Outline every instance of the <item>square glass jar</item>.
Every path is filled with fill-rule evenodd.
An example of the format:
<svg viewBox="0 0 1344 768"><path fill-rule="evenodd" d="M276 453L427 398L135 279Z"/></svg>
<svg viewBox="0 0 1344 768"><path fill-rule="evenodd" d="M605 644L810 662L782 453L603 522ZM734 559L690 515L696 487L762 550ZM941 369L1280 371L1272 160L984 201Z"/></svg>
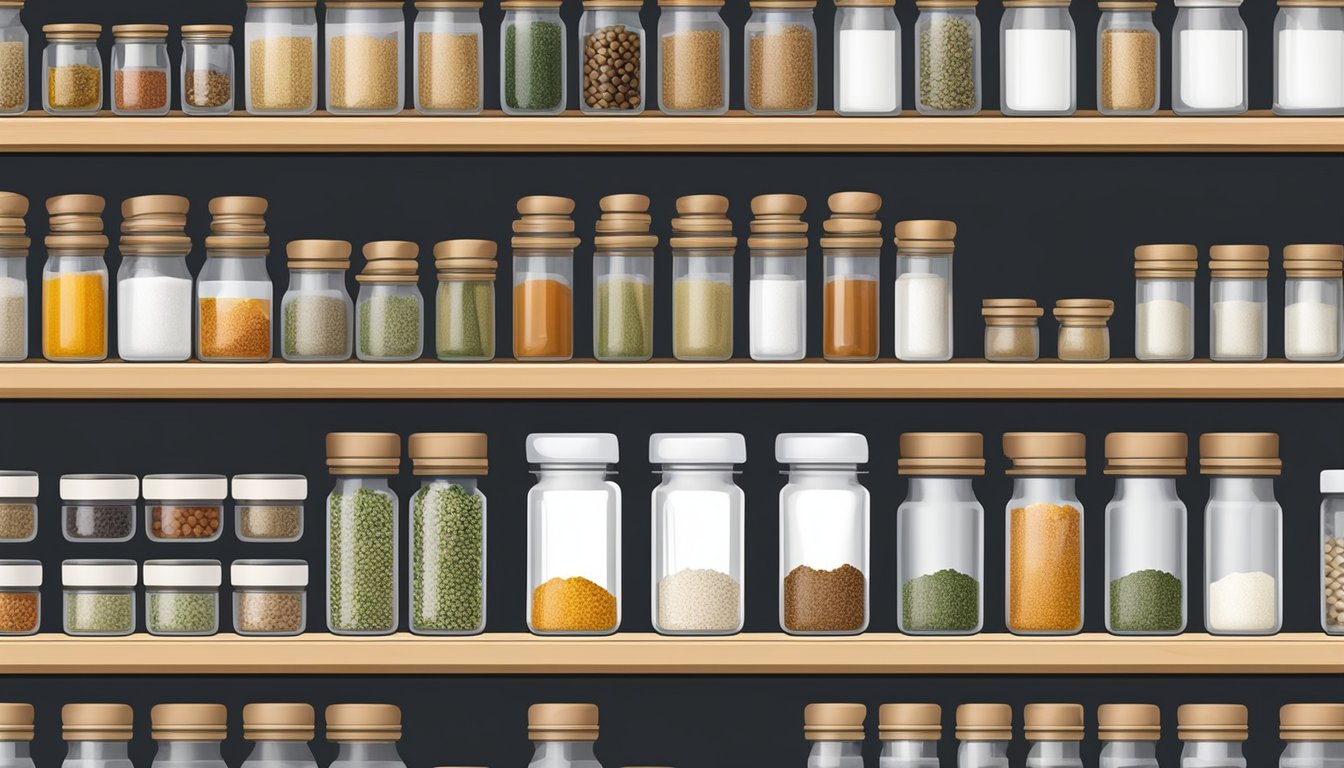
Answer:
<svg viewBox="0 0 1344 768"><path fill-rule="evenodd" d="M36 560L0 560L0 636L19 636L36 634L40 626L40 588L42 584L42 563Z"/></svg>
<svg viewBox="0 0 1344 768"><path fill-rule="evenodd" d="M237 560L232 563L230 580L233 587L233 627L236 634L252 636L290 636L302 634L306 628L306 594L309 578L308 563L302 560Z"/></svg>
<svg viewBox="0 0 1344 768"><path fill-rule="evenodd" d="M60 478L60 493L62 500L62 526L65 539L72 542L115 543L128 541L134 536L136 528L136 509L140 491L140 480L134 475L108 474L71 474Z"/></svg>
<svg viewBox="0 0 1344 768"><path fill-rule="evenodd" d="M136 599L135 588L138 583L138 568L133 560L98 559L75 559L62 562L63 608L63 630L69 636L124 636L135 632Z"/></svg>
<svg viewBox="0 0 1344 768"><path fill-rule="evenodd" d="M37 509L37 499L39 487L39 479L36 472L28 471L0 470L0 543L25 543L31 541L36 537L38 524Z"/></svg>
<svg viewBox="0 0 1344 768"><path fill-rule="evenodd" d="M300 540L304 532L304 505L307 495L307 481L305 476L290 474L249 474L233 476L231 494L234 501L236 535L241 542L288 543Z"/></svg>

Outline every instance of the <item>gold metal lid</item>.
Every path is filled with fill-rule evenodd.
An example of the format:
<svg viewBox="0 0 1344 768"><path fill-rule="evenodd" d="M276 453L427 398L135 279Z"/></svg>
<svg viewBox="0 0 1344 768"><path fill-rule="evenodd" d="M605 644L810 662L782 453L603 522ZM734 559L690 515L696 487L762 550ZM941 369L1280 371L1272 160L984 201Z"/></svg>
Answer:
<svg viewBox="0 0 1344 768"><path fill-rule="evenodd" d="M1009 476L1081 476L1086 474L1086 436L1080 433L1068 432L1012 432L1003 434L1002 445L1004 454L1013 462L1012 466L1005 474Z"/></svg>
<svg viewBox="0 0 1344 768"><path fill-rule="evenodd" d="M1276 477L1281 474L1282 462L1279 456L1279 436L1274 433L1207 433L1200 436L1200 472L1206 476L1253 476Z"/></svg>
<svg viewBox="0 0 1344 768"><path fill-rule="evenodd" d="M1100 741L1159 741L1161 732L1161 712L1157 706L1149 704L1104 704L1097 709L1098 735Z"/></svg>
<svg viewBox="0 0 1344 768"><path fill-rule="evenodd" d="M401 711L398 706L387 704L335 704L327 707L325 711L326 733L328 741L337 742L377 741L395 741L401 738Z"/></svg>
<svg viewBox="0 0 1344 768"><path fill-rule="evenodd" d="M732 235L732 223L726 216L730 204L726 197L719 195L689 195L677 198L676 205L678 216L672 220L673 237L669 240L672 248L707 249L721 249L736 248L737 238Z"/></svg>
<svg viewBox="0 0 1344 768"><path fill-rule="evenodd" d="M251 741L311 741L315 736L315 712L311 705L304 703L255 703L245 705L243 709L244 739Z"/></svg>
<svg viewBox="0 0 1344 768"><path fill-rule="evenodd" d="M327 466L331 475L397 475L400 468L401 444L400 437L394 433L350 432L333 432L326 436Z"/></svg>
<svg viewBox="0 0 1344 768"><path fill-rule="evenodd" d="M31 741L34 737L34 709L31 704L21 703L0 703L0 741Z"/></svg>
<svg viewBox="0 0 1344 768"><path fill-rule="evenodd" d="M1283 253L1285 273L1287 277L1319 277L1327 278L1344 276L1344 244L1294 244L1285 246ZM1341 7L1344 7L1344 0L1340 0Z"/></svg>
<svg viewBox="0 0 1344 768"><path fill-rule="evenodd" d="M63 737L66 741L129 741L133 734L133 710L129 705L104 703L65 704L61 709Z"/></svg>
<svg viewBox="0 0 1344 768"><path fill-rule="evenodd" d="M898 473L903 476L983 476L985 472L985 461L983 451L983 437L980 433L958 432L911 432L902 434L899 439Z"/></svg>
<svg viewBox="0 0 1344 768"><path fill-rule="evenodd" d="M1012 729L1013 717L1012 708L1006 704L973 703L958 705L956 712L956 738L963 741L1007 741L1012 739Z"/></svg>
<svg viewBox="0 0 1344 768"><path fill-rule="evenodd" d="M932 252L949 252L953 250L957 228L955 222L944 220L909 220L898 222L894 228L895 242L899 249Z"/></svg>
<svg viewBox="0 0 1344 768"><path fill-rule="evenodd" d="M918 703L890 703L881 705L879 709L879 739L885 741L938 741L941 737L941 708L938 704Z"/></svg>
<svg viewBox="0 0 1344 768"><path fill-rule="evenodd" d="M1038 306L1035 300L1027 299L1003 298L1005 299L983 299L981 313L988 327L1034 327L1044 313L1044 309Z"/></svg>
<svg viewBox="0 0 1344 768"><path fill-rule="evenodd" d="M1280 710L1280 738L1285 741L1344 741L1344 704L1333 703L1313 703L1309 704L1286 704Z"/></svg>
<svg viewBox="0 0 1344 768"><path fill-rule="evenodd" d="M810 741L864 741L864 724L867 710L865 705L850 703L817 703L805 705L804 713L804 738Z"/></svg>
<svg viewBox="0 0 1344 768"><path fill-rule="evenodd" d="M1178 737L1183 741L1245 741L1248 737L1248 712L1245 706L1238 704L1186 704L1179 707L1177 712L1178 726Z"/></svg>
<svg viewBox="0 0 1344 768"><path fill-rule="evenodd" d="M126 39L162 39L167 37L169 30L168 25L160 24L123 24L112 26L112 32L115 38Z"/></svg>
<svg viewBox="0 0 1344 768"><path fill-rule="evenodd" d="M1081 741L1084 736L1084 720L1083 707L1078 704L1052 703L1035 703L1026 705L1024 712L1025 738L1030 741Z"/></svg>
<svg viewBox="0 0 1344 768"><path fill-rule="evenodd" d="M528 733L530 741L561 742L591 742L597 740L599 733L599 711L597 705L576 703L544 703L531 705L528 710Z"/></svg>
<svg viewBox="0 0 1344 768"><path fill-rule="evenodd" d="M291 241L286 245L287 265L290 270L348 270L351 265L352 244L348 241L338 240L308 239Z"/></svg>
<svg viewBox="0 0 1344 768"><path fill-rule="evenodd" d="M1117 476L1184 476L1187 472L1188 438L1184 433L1172 432L1112 432L1105 437L1104 448L1107 461L1103 474Z"/></svg>
<svg viewBox="0 0 1344 768"><path fill-rule="evenodd" d="M217 39L226 40L232 36L234 26L226 24L197 24L195 25L185 25L181 27L180 33L184 40L200 40Z"/></svg>
<svg viewBox="0 0 1344 768"><path fill-rule="evenodd" d="M408 438L408 456L412 459L414 475L486 475L488 471L487 435L483 433L415 433Z"/></svg>
<svg viewBox="0 0 1344 768"><path fill-rule="evenodd" d="M160 704L151 708L152 738L158 741L221 741L227 738L227 710L223 704Z"/></svg>
<svg viewBox="0 0 1344 768"><path fill-rule="evenodd" d="M1262 245L1215 245L1210 248L1210 270L1213 277L1222 278L1266 278L1268 273L1269 247Z"/></svg>
<svg viewBox="0 0 1344 768"><path fill-rule="evenodd" d="M50 24L42 26L42 31L48 40L59 41L95 41L101 36L102 26L98 24L72 23L63 23L61 24Z"/></svg>
<svg viewBox="0 0 1344 768"><path fill-rule="evenodd" d="M1136 247L1134 253L1136 278L1194 278L1198 265L1198 250L1194 245L1182 244L1151 244Z"/></svg>

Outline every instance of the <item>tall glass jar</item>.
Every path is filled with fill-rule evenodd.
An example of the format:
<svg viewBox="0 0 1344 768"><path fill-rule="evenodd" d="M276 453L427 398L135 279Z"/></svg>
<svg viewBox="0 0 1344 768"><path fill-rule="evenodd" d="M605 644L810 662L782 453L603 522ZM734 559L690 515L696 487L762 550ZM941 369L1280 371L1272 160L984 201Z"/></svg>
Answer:
<svg viewBox="0 0 1344 768"><path fill-rule="evenodd" d="M0 617L0 636L31 636L39 631L41 624L41 589L43 578L41 561L35 560L0 560ZM0 727L0 766L7 766L6 757L12 757L12 753L7 754L4 742L4 731ZM3 705L0 705L0 717L3 717Z"/></svg>
<svg viewBox="0 0 1344 768"><path fill-rule="evenodd" d="M647 361L653 356L655 263L653 250L658 244L657 236L650 234L649 197L637 194L620 194L603 197L600 202L602 215L596 226L593 278L593 356L600 361Z"/></svg>
<svg viewBox="0 0 1344 768"><path fill-rule="evenodd" d="M940 768L938 746L942 733L942 710L938 704L893 703L881 705L879 709L879 736L882 746L878 768Z"/></svg>
<svg viewBox="0 0 1344 768"><path fill-rule="evenodd" d="M757 195L752 201L753 218L749 240L751 273L749 314L750 352L752 359L760 361L797 361L806 357L807 347L807 224L800 219L808 204L805 197L789 194Z"/></svg>
<svg viewBox="0 0 1344 768"><path fill-rule="evenodd" d="M316 768L316 761L308 744L315 736L313 707L305 703L251 703L243 707L243 737L254 744L242 768Z"/></svg>
<svg viewBox="0 0 1344 768"><path fill-rule="evenodd" d="M117 352L121 359L131 361L180 362L191 358L193 309L192 304L193 281L186 259L191 249L191 240L184 232L189 204L188 198L172 195L152 195L126 199L122 205L123 226L120 247L122 258L117 280L118 332Z"/></svg>
<svg viewBox="0 0 1344 768"><path fill-rule="evenodd" d="M1078 704L1033 704L1024 707L1024 735L1031 744L1026 763L1027 768L1083 768L1080 747L1084 736L1083 707Z"/></svg>
<svg viewBox="0 0 1344 768"><path fill-rule="evenodd" d="M982 104L982 88L980 27L976 12L977 0L916 0L920 11L914 34L917 48L915 58L916 109L923 115L967 115L979 112Z"/></svg>
<svg viewBox="0 0 1344 768"><path fill-rule="evenodd" d="M256 197L219 197L211 200L209 210L213 217L210 236L206 240L206 261L197 279L197 356L201 361L265 362L272 357L273 287L266 266L270 239L264 234L267 200Z"/></svg>
<svg viewBox="0 0 1344 768"><path fill-rule="evenodd" d="M415 433L408 440L408 453L422 485L412 498L409 525L411 540L409 577L411 614L408 627L416 634L437 635L468 635L482 632L486 622L486 498L477 483L488 472L487 437L485 433Z"/></svg>
<svg viewBox="0 0 1344 768"><path fill-rule="evenodd" d="M1281 115L1344 115L1344 50L1344 6L1329 0L1280 0L1274 27L1274 69L1275 77L1273 111Z"/></svg>
<svg viewBox="0 0 1344 768"><path fill-rule="evenodd" d="M1210 248L1210 269L1212 278L1210 288L1210 358L1216 361L1259 361L1267 358L1268 315L1267 284L1269 248L1261 245L1218 245Z"/></svg>
<svg viewBox="0 0 1344 768"><path fill-rule="evenodd" d="M401 711L397 706L388 704L334 704L325 709L326 732L328 741L338 744L339 749L336 759L331 763L331 768L406 768L397 750L397 742L401 737Z"/></svg>
<svg viewBox="0 0 1344 768"><path fill-rule="evenodd" d="M729 105L729 31L720 14L724 0L658 0L661 13L658 26L659 46L659 109L665 114L700 115L718 115L727 112Z"/></svg>
<svg viewBox="0 0 1344 768"><path fill-rule="evenodd" d="M48 24L41 28L48 41L43 53L43 69L45 73L45 83L43 89L43 109L55 115L94 115L103 108L103 62L97 44L102 28L99 24Z"/></svg>
<svg viewBox="0 0 1344 768"><path fill-rule="evenodd" d="M1248 108L1248 79L1247 28L1239 13L1241 0L1175 0L1178 13L1173 28L1172 110L1179 115L1228 115L1245 113Z"/></svg>
<svg viewBox="0 0 1344 768"><path fill-rule="evenodd" d="M167 25L153 24L116 25L112 29L115 41L112 52L113 92L112 110L114 114L126 116L155 116L168 114L171 98L171 74L166 40L169 29Z"/></svg>
<svg viewBox="0 0 1344 768"><path fill-rule="evenodd" d="M1161 55L1160 34L1153 22L1152 16L1157 2L1137 0L1103 0L1098 3L1101 13L1097 36L1097 108L1102 115L1147 115L1157 112L1160 102L1160 77Z"/></svg>
<svg viewBox="0 0 1344 768"><path fill-rule="evenodd" d="M27 272L27 262L31 240L27 237L24 219L29 207L28 199L22 195L0 191L0 361L22 361L28 358L28 324L29 294Z"/></svg>
<svg viewBox="0 0 1344 768"><path fill-rule="evenodd" d="M843 116L897 116L902 111L901 27L894 10L895 0L836 0L836 13L834 27L834 104L836 113Z"/></svg>
<svg viewBox="0 0 1344 768"><path fill-rule="evenodd" d="M649 440L649 462L661 466L662 479L652 494L653 524L652 626L663 635L729 635L741 631L744 619L744 516L745 496L734 480L734 466L746 462L745 437L734 433L655 433Z"/></svg>
<svg viewBox="0 0 1344 768"><path fill-rule="evenodd" d="M534 745L534 753L528 768L602 768L594 753L594 745L599 735L599 713L596 704L533 704L528 711L528 736Z"/></svg>
<svg viewBox="0 0 1344 768"><path fill-rule="evenodd" d="M1344 759L1344 705L1331 703L1327 704L1287 704L1280 708L1280 738L1286 742L1280 761L1281 767L1302 766L1306 768L1321 768L1341 763Z"/></svg>
<svg viewBox="0 0 1344 768"><path fill-rule="evenodd" d="M1098 737L1102 744L1098 768L1160 768L1155 752L1161 736L1161 711L1155 704L1104 704L1097 708Z"/></svg>
<svg viewBox="0 0 1344 768"><path fill-rule="evenodd" d="M123 636L132 634L136 627L136 599L135 588L139 582L137 564L131 560L74 559L63 561L61 565L63 598L63 631L69 636Z"/></svg>
<svg viewBox="0 0 1344 768"><path fill-rule="evenodd" d="M1201 474L1210 477L1210 494L1205 514L1205 581L1206 631L1214 635L1274 635L1282 625L1282 510L1274 495L1274 480L1281 472L1278 435L1271 433L1207 433L1200 437Z"/></svg>
<svg viewBox="0 0 1344 768"><path fill-rule="evenodd" d="M1188 361L1194 357L1194 279L1197 268L1197 248L1192 245L1164 245L1139 245L1135 250L1136 296L1135 355L1141 361Z"/></svg>
<svg viewBox="0 0 1344 768"><path fill-rule="evenodd" d="M777 435L775 449L777 462L788 466L788 482L780 492L780 627L792 635L853 635L863 633L869 622L869 535L870 495L858 479L859 465L868 462L867 439L856 433L788 433Z"/></svg>
<svg viewBox="0 0 1344 768"><path fill-rule="evenodd" d="M103 256L110 241L101 233L104 199L94 195L65 195L47 199L47 209L51 219L51 233L44 239L49 254L43 270L43 355L48 360L56 362L82 362L104 360L108 353L108 270Z"/></svg>
<svg viewBox="0 0 1344 768"><path fill-rule="evenodd" d="M792 0L750 0L752 13L744 29L745 67L745 108L753 114L811 114L817 110L817 32L813 14L816 2Z"/></svg>
<svg viewBox="0 0 1344 768"><path fill-rule="evenodd" d="M1032 299L1006 299L986 299L982 301L981 313L985 322L984 353L986 360L992 362L1031 362L1039 359L1040 341L1038 324L1045 311Z"/></svg>
<svg viewBox="0 0 1344 768"><path fill-rule="evenodd" d="M904 433L900 438L899 474L910 478L908 495L897 511L898 570L898 627L907 634L954 635L978 633L983 624L983 578L984 512L974 492L972 478L984 476L983 437L977 433Z"/></svg>
<svg viewBox="0 0 1344 768"><path fill-rule="evenodd" d="M514 222L513 251L513 351L516 359L534 361L566 361L573 357L573 255L580 242L574 234L574 201L568 198L549 196L529 196L518 200L517 211L522 218Z"/></svg>
<svg viewBox="0 0 1344 768"><path fill-rule="evenodd" d="M1344 470L1323 470L1320 475L1320 491L1324 498L1320 510L1320 528L1322 559L1320 586L1321 595L1320 608L1322 629L1328 634L1344 635L1344 586L1340 586L1344 578L1344 558L1337 563L1336 559L1344 557Z"/></svg>
<svg viewBox="0 0 1344 768"><path fill-rule="evenodd" d="M31 756L31 743L34 738L34 709L31 704L19 703L0 704L0 752L4 753L0 760L0 765L4 768L34 768L35 764Z"/></svg>
<svg viewBox="0 0 1344 768"><path fill-rule="evenodd" d="M876 218L882 202L879 195L862 192L842 192L831 195L828 201L832 216L823 224L824 234L821 240L824 279L823 300L823 354L826 360L845 361L869 361L877 359L879 351L879 284L881 245L881 224Z"/></svg>
<svg viewBox="0 0 1344 768"><path fill-rule="evenodd" d="M285 360L295 362L341 361L350 359L353 350L354 328L354 306L347 288L346 278L352 247L348 241L332 240L301 240L288 243L286 249L290 281L281 303L280 324L281 354Z"/></svg>
<svg viewBox="0 0 1344 768"><path fill-rule="evenodd" d="M417 13L414 25L414 62L412 68L415 109L424 115L467 115L479 113L483 107L484 73L483 50L483 29L480 18L481 0L421 0L415 3Z"/></svg>
<svg viewBox="0 0 1344 768"><path fill-rule="evenodd" d="M230 25L186 25L181 28L182 43L180 99L183 113L189 115L228 115L233 111L235 100L235 55L231 40L234 28Z"/></svg>
<svg viewBox="0 0 1344 768"><path fill-rule="evenodd" d="M956 736L960 743L958 748L957 763L958 768L1009 768L1008 747L1012 740L1013 714L1011 706L1004 704L972 703L958 706L956 712Z"/></svg>
<svg viewBox="0 0 1344 768"><path fill-rule="evenodd" d="M89 704L65 704L61 710L63 736L67 745L67 753L61 768L134 768L128 754L128 745L133 735L133 709L127 704L93 703Z"/></svg>
<svg viewBox="0 0 1344 768"><path fill-rule="evenodd" d="M1017 635L1066 635L1079 633L1083 624L1084 511L1075 491L1075 478L1086 474L1086 443L1084 434L1036 432L1032 433L1006 433L1003 437L1003 452L1013 463L1007 474L1014 478L1013 497L1007 505L1006 537L1007 629Z"/></svg>
<svg viewBox="0 0 1344 768"><path fill-rule="evenodd" d="M400 464L400 437L391 433L329 433L326 438L327 466L336 483L327 500L327 572L328 630L339 635L384 635L394 633L398 626L398 497L389 485L388 477L396 477Z"/></svg>
<svg viewBox="0 0 1344 768"><path fill-rule="evenodd" d="M367 263L356 279L360 285L356 306L357 322L355 337L356 356L362 361L393 362L416 360L422 355L424 340L424 302L418 286L418 244L406 241L379 241L366 243L362 250Z"/></svg>
<svg viewBox="0 0 1344 768"><path fill-rule="evenodd" d="M500 89L502 110L508 115L555 115L563 112L567 104L567 28L560 14L561 0L505 0L501 5L505 12L501 28L501 44Z"/></svg>
<svg viewBox="0 0 1344 768"><path fill-rule="evenodd" d="M39 477L36 472L23 470L0 470L0 543L28 543L36 537L38 528L38 510L37 501L39 490Z"/></svg>
<svg viewBox="0 0 1344 768"><path fill-rule="evenodd" d="M1248 763L1243 754L1242 745L1248 738L1248 709L1242 704L1185 704L1178 708L1179 737L1184 743L1181 758L1181 768L1247 768Z"/></svg>
<svg viewBox="0 0 1344 768"><path fill-rule="evenodd" d="M953 256L956 224L950 221L932 220L900 221L895 227L895 240L897 247L897 278L895 286L895 355L901 361L940 362L950 360L953 354Z"/></svg>
<svg viewBox="0 0 1344 768"><path fill-rule="evenodd" d="M435 302L436 352L438 359L446 361L486 361L494 359L496 330L495 305L496 296L497 248L495 242L484 240L447 240L435 244L433 251L438 280Z"/></svg>
<svg viewBox="0 0 1344 768"><path fill-rule="evenodd" d="M674 236L670 240L673 258L673 354L680 361L719 361L731 359L733 352L733 259L738 239L732 236L732 225L726 216L729 203L727 198L719 195L692 195L678 198L676 205L678 216L672 223Z"/></svg>
<svg viewBox="0 0 1344 768"><path fill-rule="evenodd" d="M24 5L23 0L12 0L0 7L0 115L23 114L28 109L28 52L29 36L20 16Z"/></svg>
<svg viewBox="0 0 1344 768"><path fill-rule="evenodd" d="M822 704L808 704L804 710L804 737L812 744L807 763L808 768L863 768L862 748L865 737L864 726L867 710L863 704L826 703Z"/></svg>
<svg viewBox="0 0 1344 768"><path fill-rule="evenodd" d="M1076 111L1076 30L1069 11L1070 0L1004 0L1005 12L1001 23L1000 72L1002 112L1011 116L1067 116Z"/></svg>
<svg viewBox="0 0 1344 768"><path fill-rule="evenodd" d="M629 115L643 112L646 104L644 87L645 79L645 33L639 16L644 0L586 0L579 27L580 53L580 108L583 113L602 115Z"/></svg>
<svg viewBox="0 0 1344 768"><path fill-rule="evenodd" d="M1344 244L1297 244L1285 246L1283 254L1285 274L1284 352L1287 360L1331 362L1344 358Z"/></svg>
<svg viewBox="0 0 1344 768"><path fill-rule="evenodd" d="M158 704L151 709L152 735L157 743L157 750L151 768L227 768L221 753L221 742L227 738L227 708L221 704Z"/></svg>
<svg viewBox="0 0 1344 768"><path fill-rule="evenodd" d="M246 107L251 114L301 115L313 112L317 106L317 23L314 0L248 0L245 28L245 71L248 84Z"/></svg>
<svg viewBox="0 0 1344 768"><path fill-rule="evenodd" d="M375 115L397 114L403 109L405 101L405 18L402 0L328 0L325 27L326 86L325 101L327 111L332 114Z"/></svg>
<svg viewBox="0 0 1344 768"><path fill-rule="evenodd" d="M527 461L538 466L537 481L528 494L528 569L527 624L532 633L543 635L609 635L618 629L621 618L621 494L619 486L608 480L609 467L620 459L617 436L604 433L540 433L528 435L526 443Z"/></svg>
<svg viewBox="0 0 1344 768"><path fill-rule="evenodd" d="M145 628L149 634L159 636L208 636L216 634L219 628L220 589L222 582L222 566L219 560L146 560L142 566L145 591Z"/></svg>

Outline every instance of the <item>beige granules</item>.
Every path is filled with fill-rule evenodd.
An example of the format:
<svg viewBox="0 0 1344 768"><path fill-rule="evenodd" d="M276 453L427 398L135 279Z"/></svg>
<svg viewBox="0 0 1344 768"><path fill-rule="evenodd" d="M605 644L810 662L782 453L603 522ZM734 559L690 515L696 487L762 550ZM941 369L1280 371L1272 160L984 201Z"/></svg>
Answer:
<svg viewBox="0 0 1344 768"><path fill-rule="evenodd" d="M418 65L418 101L422 108L434 110L471 111L480 109L481 77L479 69L480 54L478 35L434 32L422 32L417 35Z"/></svg>
<svg viewBox="0 0 1344 768"><path fill-rule="evenodd" d="M1110 111L1142 111L1155 108L1156 92L1156 34L1144 29L1109 29L1102 33L1101 74L1101 108Z"/></svg>
<svg viewBox="0 0 1344 768"><path fill-rule="evenodd" d="M382 37L360 34L348 34L332 38L328 52L329 60L330 91L327 105L329 109L372 110L400 109L399 82L401 72L399 48L399 41L396 36Z"/></svg>
<svg viewBox="0 0 1344 768"><path fill-rule="evenodd" d="M12 111L21 107L26 101L26 65L24 53L25 44L21 41L0 42L0 111Z"/></svg>
<svg viewBox="0 0 1344 768"><path fill-rule="evenodd" d="M809 110L814 104L815 41L811 30L801 25L786 25L782 29L768 31L751 37L749 47L750 69L748 105L756 110L780 112Z"/></svg>
<svg viewBox="0 0 1344 768"><path fill-rule="evenodd" d="M663 36L660 45L662 82L661 107L668 110L701 111L718 109L724 107L722 44L722 33L718 30L693 30Z"/></svg>
<svg viewBox="0 0 1344 768"><path fill-rule="evenodd" d="M314 80L314 44L311 38L304 36L282 36L253 40L249 45L248 69L250 90L249 106L260 110L295 111L309 109L315 107Z"/></svg>

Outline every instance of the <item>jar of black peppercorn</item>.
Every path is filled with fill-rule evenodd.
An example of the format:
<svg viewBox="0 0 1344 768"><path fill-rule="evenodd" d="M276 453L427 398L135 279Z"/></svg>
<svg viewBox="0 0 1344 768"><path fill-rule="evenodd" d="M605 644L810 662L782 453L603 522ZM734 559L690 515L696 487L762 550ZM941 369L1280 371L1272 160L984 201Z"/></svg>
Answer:
<svg viewBox="0 0 1344 768"><path fill-rule="evenodd" d="M64 537L70 542L126 542L134 536L136 525L136 506L140 491L139 478L134 475L106 474L75 474L61 476L60 483Z"/></svg>

